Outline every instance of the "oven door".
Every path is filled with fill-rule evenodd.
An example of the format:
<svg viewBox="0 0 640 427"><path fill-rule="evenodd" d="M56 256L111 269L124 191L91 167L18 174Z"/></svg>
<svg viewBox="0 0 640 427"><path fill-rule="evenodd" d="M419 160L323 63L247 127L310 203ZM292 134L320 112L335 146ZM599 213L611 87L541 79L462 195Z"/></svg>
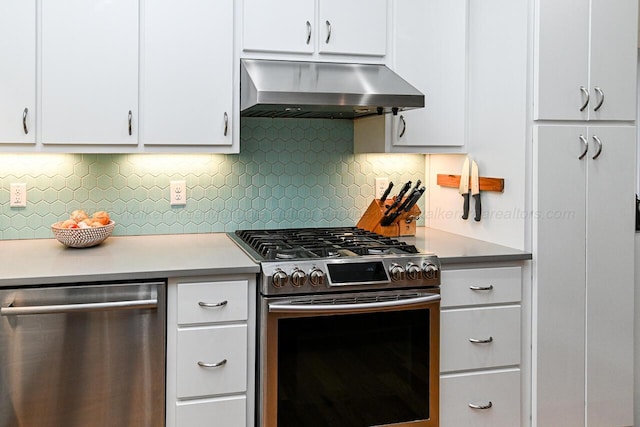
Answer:
<svg viewBox="0 0 640 427"><path fill-rule="evenodd" d="M438 427L439 409L439 293L400 292L364 293L291 299L279 298L264 298L261 307L260 382L260 420L263 427L355 427L388 426Z"/></svg>

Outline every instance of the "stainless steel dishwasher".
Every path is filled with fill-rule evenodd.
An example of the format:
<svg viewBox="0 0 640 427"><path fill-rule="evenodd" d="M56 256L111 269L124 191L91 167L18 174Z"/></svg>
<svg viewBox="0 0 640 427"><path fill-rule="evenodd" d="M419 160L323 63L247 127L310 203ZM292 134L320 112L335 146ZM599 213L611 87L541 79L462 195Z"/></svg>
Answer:
<svg viewBox="0 0 640 427"><path fill-rule="evenodd" d="M99 427L115 426L156 427L165 425L166 282L159 281L139 283L107 283L44 287L24 287L12 289L0 289L0 427Z"/></svg>

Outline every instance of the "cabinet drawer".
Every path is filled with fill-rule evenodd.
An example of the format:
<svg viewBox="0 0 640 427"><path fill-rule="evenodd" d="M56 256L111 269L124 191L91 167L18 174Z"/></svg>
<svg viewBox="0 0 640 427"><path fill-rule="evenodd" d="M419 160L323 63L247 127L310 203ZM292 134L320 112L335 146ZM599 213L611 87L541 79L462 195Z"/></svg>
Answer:
<svg viewBox="0 0 640 427"><path fill-rule="evenodd" d="M184 402L178 402L176 405L176 425L179 427L209 427L213 425L226 426L246 426L246 396L233 396L222 398L195 400Z"/></svg>
<svg viewBox="0 0 640 427"><path fill-rule="evenodd" d="M446 372L470 369L518 365L520 361L520 306L515 306L446 310L441 311L440 354L440 372ZM475 343L470 340L491 340L485 343Z"/></svg>
<svg viewBox="0 0 640 427"><path fill-rule="evenodd" d="M247 325L227 325L225 326L197 327L179 330L177 335L177 394L178 398L213 395L246 391L247 373ZM197 363L216 364L227 360L222 366L214 367L202 367Z"/></svg>
<svg viewBox="0 0 640 427"><path fill-rule="evenodd" d="M456 375L442 375L440 381L440 427L472 426L477 427L511 427L520 425L520 369ZM474 409L468 405L489 406L489 401L492 407L485 409Z"/></svg>
<svg viewBox="0 0 640 427"><path fill-rule="evenodd" d="M521 299L521 267L505 267L503 268L494 268L442 271L441 288L441 307L447 307L503 303L518 303Z"/></svg>
<svg viewBox="0 0 640 427"><path fill-rule="evenodd" d="M178 324L185 324L208 323L230 321L246 320L248 316L248 282L243 280L237 281L186 283L178 284L178 301L177 310ZM209 304L212 306L206 306L202 304Z"/></svg>

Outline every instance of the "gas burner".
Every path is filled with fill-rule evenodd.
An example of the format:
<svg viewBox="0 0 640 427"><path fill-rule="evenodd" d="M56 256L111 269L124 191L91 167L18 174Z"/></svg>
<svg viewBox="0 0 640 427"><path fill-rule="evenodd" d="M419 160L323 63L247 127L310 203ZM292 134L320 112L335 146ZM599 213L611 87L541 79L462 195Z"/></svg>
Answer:
<svg viewBox="0 0 640 427"><path fill-rule="evenodd" d="M267 296L282 295L325 294L394 289L437 289L440 283L439 262L436 255L419 251L416 247L398 240L353 227L338 228L255 230L239 230L229 236L261 266L260 293Z"/></svg>
<svg viewBox="0 0 640 427"><path fill-rule="evenodd" d="M257 253L265 260L280 259L294 260L319 257L324 258L336 258L395 254L399 255L420 253L415 246L387 237L361 229L353 227L338 227L334 228L318 228L259 230L236 230L235 235Z"/></svg>

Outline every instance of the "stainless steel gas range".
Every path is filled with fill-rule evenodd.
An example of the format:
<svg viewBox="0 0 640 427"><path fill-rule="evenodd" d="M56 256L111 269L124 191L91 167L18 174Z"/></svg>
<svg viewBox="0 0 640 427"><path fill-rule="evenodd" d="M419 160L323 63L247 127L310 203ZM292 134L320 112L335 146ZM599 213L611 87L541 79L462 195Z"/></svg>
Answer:
<svg viewBox="0 0 640 427"><path fill-rule="evenodd" d="M241 230L229 235L261 266L259 285L258 389L257 416L260 426L350 427L391 426L433 427L438 425L440 264L435 254L422 252L412 245L356 228L348 227L263 230Z"/></svg>

